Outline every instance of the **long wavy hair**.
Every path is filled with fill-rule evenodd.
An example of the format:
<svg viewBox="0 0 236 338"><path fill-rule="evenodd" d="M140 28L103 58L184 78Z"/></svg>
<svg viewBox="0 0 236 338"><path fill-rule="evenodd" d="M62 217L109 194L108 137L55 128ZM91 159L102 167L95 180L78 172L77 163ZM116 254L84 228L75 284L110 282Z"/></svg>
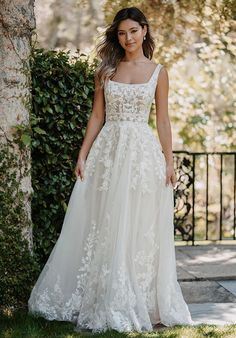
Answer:
<svg viewBox="0 0 236 338"><path fill-rule="evenodd" d="M150 59L152 58L155 46L154 40L150 32L149 24L144 14L136 7L127 7L129 8L124 8L117 12L114 18L112 23L107 27L103 35L103 38L96 48L97 56L102 60L96 70L96 74L103 88L105 81L111 78L115 73L118 65L125 55L125 50L121 46L118 40L118 27L121 21L128 19L134 20L140 24L143 29L146 24L147 28L146 38L143 42L143 52L146 57Z"/></svg>

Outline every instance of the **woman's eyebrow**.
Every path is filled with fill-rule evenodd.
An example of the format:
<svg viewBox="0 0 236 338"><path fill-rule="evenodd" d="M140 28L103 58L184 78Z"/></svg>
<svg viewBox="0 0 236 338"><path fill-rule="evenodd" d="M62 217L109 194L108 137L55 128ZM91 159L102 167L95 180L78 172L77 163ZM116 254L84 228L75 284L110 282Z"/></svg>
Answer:
<svg viewBox="0 0 236 338"><path fill-rule="evenodd" d="M135 28L139 28L137 27L132 27L128 30L131 30ZM124 30L118 29L118 31L126 31Z"/></svg>

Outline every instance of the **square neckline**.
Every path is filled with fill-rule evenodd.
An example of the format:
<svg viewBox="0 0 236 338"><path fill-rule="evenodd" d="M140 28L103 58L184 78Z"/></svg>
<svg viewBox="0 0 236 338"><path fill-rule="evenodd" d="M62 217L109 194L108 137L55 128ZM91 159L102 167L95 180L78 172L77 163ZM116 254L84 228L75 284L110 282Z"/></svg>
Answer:
<svg viewBox="0 0 236 338"><path fill-rule="evenodd" d="M159 63L158 63L155 68L150 78L147 82L143 83L127 83L115 81L109 79L108 81L112 83L126 85L135 85L133 86L142 85L146 85L150 83L159 65Z"/></svg>

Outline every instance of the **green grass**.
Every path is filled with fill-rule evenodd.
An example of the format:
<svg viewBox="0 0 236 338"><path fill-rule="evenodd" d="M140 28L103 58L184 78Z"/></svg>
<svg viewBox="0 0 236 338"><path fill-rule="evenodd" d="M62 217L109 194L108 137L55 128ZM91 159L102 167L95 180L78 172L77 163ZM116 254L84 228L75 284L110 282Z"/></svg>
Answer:
<svg viewBox="0 0 236 338"><path fill-rule="evenodd" d="M37 318L28 315L24 310L13 314L0 315L0 338L63 338L88 337L88 336L74 332L74 325L68 322L48 321L42 318ZM146 333L119 333L114 330L99 334L93 334L92 337L97 338L126 338L139 338L143 337L150 338L199 338L212 337L219 338L223 337L232 338L236 338L236 325L232 325L223 327L219 327L207 325L200 325L202 326L189 327L179 326L168 328L161 332Z"/></svg>

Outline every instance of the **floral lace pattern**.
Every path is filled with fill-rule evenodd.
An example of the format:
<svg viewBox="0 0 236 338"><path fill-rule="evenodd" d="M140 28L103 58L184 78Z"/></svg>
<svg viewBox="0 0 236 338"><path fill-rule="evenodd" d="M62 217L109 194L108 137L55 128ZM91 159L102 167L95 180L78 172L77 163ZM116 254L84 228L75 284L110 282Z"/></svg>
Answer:
<svg viewBox="0 0 236 338"><path fill-rule="evenodd" d="M145 122L147 123L148 121L151 105L153 101L156 88L158 75L163 65L158 64L155 69L150 79L147 83L139 84L126 84L118 82L112 81L108 81L105 87L106 115L106 121L124 121Z"/></svg>
<svg viewBox="0 0 236 338"><path fill-rule="evenodd" d="M134 330L143 331L152 329L152 324L149 317L144 313L136 320L140 323L143 323L143 327L133 325L133 316L137 316L135 309L137 305L138 300L146 304L149 312L155 313L156 309L155 296L155 290L150 287L155 280L156 271L155 268L155 261L158 249L158 245L155 241L154 223L144 235L146 243L150 251L148 255L142 250L137 250L133 259L135 270L137 270L137 281L141 300L137 297L130 279L125 260L121 260L118 268L112 272L111 268L111 257L106 255L108 248L111 250L111 230L109 226L111 217L107 212L106 217L106 225L102 233L99 232L99 225L93 220L87 237L84 246L84 253L81 260L81 265L77 271L77 281L76 288L68 300L64 298L60 275L54 270L56 282L51 288L39 289L38 293L34 295L34 308L37 304L37 313L50 320L57 319L65 321L78 322L77 329L82 328L89 328L96 332L104 331L110 327L110 322L113 321L113 328L120 330L119 326L115 326L118 322L122 323L123 330L130 331ZM110 289L109 305L111 314L111 318L107 318L107 312L106 307L102 300L99 304L96 300L98 296L101 300L105 299ZM110 280L112 273L114 274L114 279ZM116 319L114 322L113 315Z"/></svg>
<svg viewBox="0 0 236 338"><path fill-rule="evenodd" d="M156 139L150 127L146 124L142 124L134 122L113 122L107 122L98 136L86 160L85 175L93 176L98 162L100 165L99 170L100 176L98 185L96 188L100 191L107 191L110 186L110 182L115 175L114 166L119 167L119 174L122 175L122 168L126 173L130 171L131 180L130 189L134 190L138 187L141 187L143 193L152 191L154 187L152 182L165 180L165 160L160 145Z"/></svg>
<svg viewBox="0 0 236 338"><path fill-rule="evenodd" d="M150 109L154 96L158 74L162 65L158 65L148 83L137 85L127 84L123 86L121 83L110 81L105 87L106 109L106 122L96 139L88 155L86 162L85 175L92 176L96 170L100 171L100 175L99 184L96 188L100 191L108 191L113 176L117 174L114 170L114 165L117 166L122 174L122 168L130 173L131 184L129 189L134 190L138 187L141 187L143 193L150 193L154 187L153 182L158 181L163 181L165 178L165 161L160 144L154 136L152 131L148 124ZM97 170L96 164L100 162L100 166ZM154 167L155 178L152 176Z"/></svg>

